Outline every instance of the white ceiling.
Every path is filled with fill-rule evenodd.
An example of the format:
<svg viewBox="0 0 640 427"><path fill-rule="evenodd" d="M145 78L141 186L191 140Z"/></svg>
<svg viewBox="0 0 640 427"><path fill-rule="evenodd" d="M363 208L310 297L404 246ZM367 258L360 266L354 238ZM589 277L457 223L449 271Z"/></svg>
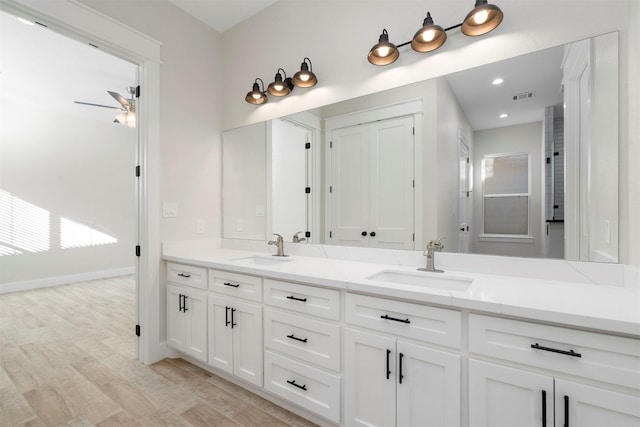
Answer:
<svg viewBox="0 0 640 427"><path fill-rule="evenodd" d="M252 16L278 0L168 0L173 4L205 23L214 29L221 33Z"/></svg>

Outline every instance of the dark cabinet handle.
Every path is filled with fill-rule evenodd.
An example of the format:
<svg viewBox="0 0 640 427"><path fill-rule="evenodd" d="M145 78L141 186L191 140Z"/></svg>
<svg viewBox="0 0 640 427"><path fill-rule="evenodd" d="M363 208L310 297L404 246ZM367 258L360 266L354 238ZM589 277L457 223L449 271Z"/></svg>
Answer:
<svg viewBox="0 0 640 427"><path fill-rule="evenodd" d="M391 372L390 369L390 358L391 350L387 349L386 352L386 379L388 380L390 377Z"/></svg>
<svg viewBox="0 0 640 427"><path fill-rule="evenodd" d="M403 376L404 378L403 371L403 359L404 355L403 353L399 353L399 373L398 371L399 379L399 384L402 384Z"/></svg>
<svg viewBox="0 0 640 427"><path fill-rule="evenodd" d="M188 310L188 309L186 305L186 300L188 297L188 295L183 295L183 312L189 311Z"/></svg>
<svg viewBox="0 0 640 427"><path fill-rule="evenodd" d="M540 350L552 352L561 354L576 357L581 357L581 353L577 353L572 350L566 351L548 347L541 346L537 343L531 345L531 349L532 348Z"/></svg>
<svg viewBox="0 0 640 427"><path fill-rule="evenodd" d="M179 293L179 311L183 311L183 294Z"/></svg>
<svg viewBox="0 0 640 427"><path fill-rule="evenodd" d="M222 283L226 286L228 286L237 288L241 285L239 284L233 284L229 282L226 282Z"/></svg>
<svg viewBox="0 0 640 427"><path fill-rule="evenodd" d="M294 296L290 295L292 296L288 296L285 298L289 299L302 302L306 302L307 300L307 298L298 298Z"/></svg>
<svg viewBox="0 0 640 427"><path fill-rule="evenodd" d="M366 237L368 233L366 231L362 231L361 234L363 237Z"/></svg>
<svg viewBox="0 0 640 427"><path fill-rule="evenodd" d="M300 385L295 382L295 380L287 380L286 382L298 388L304 390L302 391L307 391L306 385Z"/></svg>
<svg viewBox="0 0 640 427"><path fill-rule="evenodd" d="M569 427L569 397L565 395L564 398L564 415L565 419L564 423L564 427Z"/></svg>
<svg viewBox="0 0 640 427"><path fill-rule="evenodd" d="M410 320L408 319L402 319L391 317L385 314L380 316L383 319L390 320L403 323L410 324Z"/></svg>
<svg viewBox="0 0 640 427"><path fill-rule="evenodd" d="M180 277L186 278L190 278L190 274L180 273L176 274Z"/></svg>
<svg viewBox="0 0 640 427"><path fill-rule="evenodd" d="M235 308L231 308L231 328L232 328L237 325L234 320L234 314L236 310Z"/></svg>
<svg viewBox="0 0 640 427"><path fill-rule="evenodd" d="M376 236L376 232L371 232L368 234L372 237L375 237Z"/></svg>
<svg viewBox="0 0 640 427"><path fill-rule="evenodd" d="M546 419L547 415L546 406L546 391L544 390L541 391L542 399L542 427L546 427Z"/></svg>
<svg viewBox="0 0 640 427"><path fill-rule="evenodd" d="M230 307L226 306L225 309L225 327L229 325L231 322L229 320L228 316Z"/></svg>
<svg viewBox="0 0 640 427"><path fill-rule="evenodd" d="M291 335L287 335L287 338L298 341L305 343L307 343L308 339L306 338L301 338L297 337L292 334Z"/></svg>

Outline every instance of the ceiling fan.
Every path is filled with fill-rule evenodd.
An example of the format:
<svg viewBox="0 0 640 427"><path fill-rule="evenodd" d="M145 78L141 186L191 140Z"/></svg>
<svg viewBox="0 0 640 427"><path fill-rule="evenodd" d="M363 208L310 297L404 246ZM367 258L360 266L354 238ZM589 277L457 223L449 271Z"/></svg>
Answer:
<svg viewBox="0 0 640 427"><path fill-rule="evenodd" d="M125 124L130 127L135 128L136 126L136 112L134 96L136 92L136 87L126 87L130 97L129 100L118 93L110 91L107 91L113 98L121 104L120 106L113 106L77 101L73 103L119 110L123 113L117 115L114 120L114 123L118 123Z"/></svg>

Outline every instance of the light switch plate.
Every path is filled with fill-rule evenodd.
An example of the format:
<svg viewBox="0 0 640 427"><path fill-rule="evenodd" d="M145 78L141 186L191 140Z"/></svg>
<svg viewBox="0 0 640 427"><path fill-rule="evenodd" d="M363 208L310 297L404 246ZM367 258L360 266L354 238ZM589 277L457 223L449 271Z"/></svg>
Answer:
<svg viewBox="0 0 640 427"><path fill-rule="evenodd" d="M163 217L168 218L173 218L177 217L178 207L177 203L175 202L163 202Z"/></svg>

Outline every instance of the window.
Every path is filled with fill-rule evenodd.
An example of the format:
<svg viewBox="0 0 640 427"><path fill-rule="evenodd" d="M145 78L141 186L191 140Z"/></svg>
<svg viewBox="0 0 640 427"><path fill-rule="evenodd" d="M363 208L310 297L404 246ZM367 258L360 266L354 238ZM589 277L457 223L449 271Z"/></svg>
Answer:
<svg viewBox="0 0 640 427"><path fill-rule="evenodd" d="M529 154L524 154L486 155L482 161L483 201L483 235L499 235L507 237L529 236L529 228L530 183L529 172Z"/></svg>

